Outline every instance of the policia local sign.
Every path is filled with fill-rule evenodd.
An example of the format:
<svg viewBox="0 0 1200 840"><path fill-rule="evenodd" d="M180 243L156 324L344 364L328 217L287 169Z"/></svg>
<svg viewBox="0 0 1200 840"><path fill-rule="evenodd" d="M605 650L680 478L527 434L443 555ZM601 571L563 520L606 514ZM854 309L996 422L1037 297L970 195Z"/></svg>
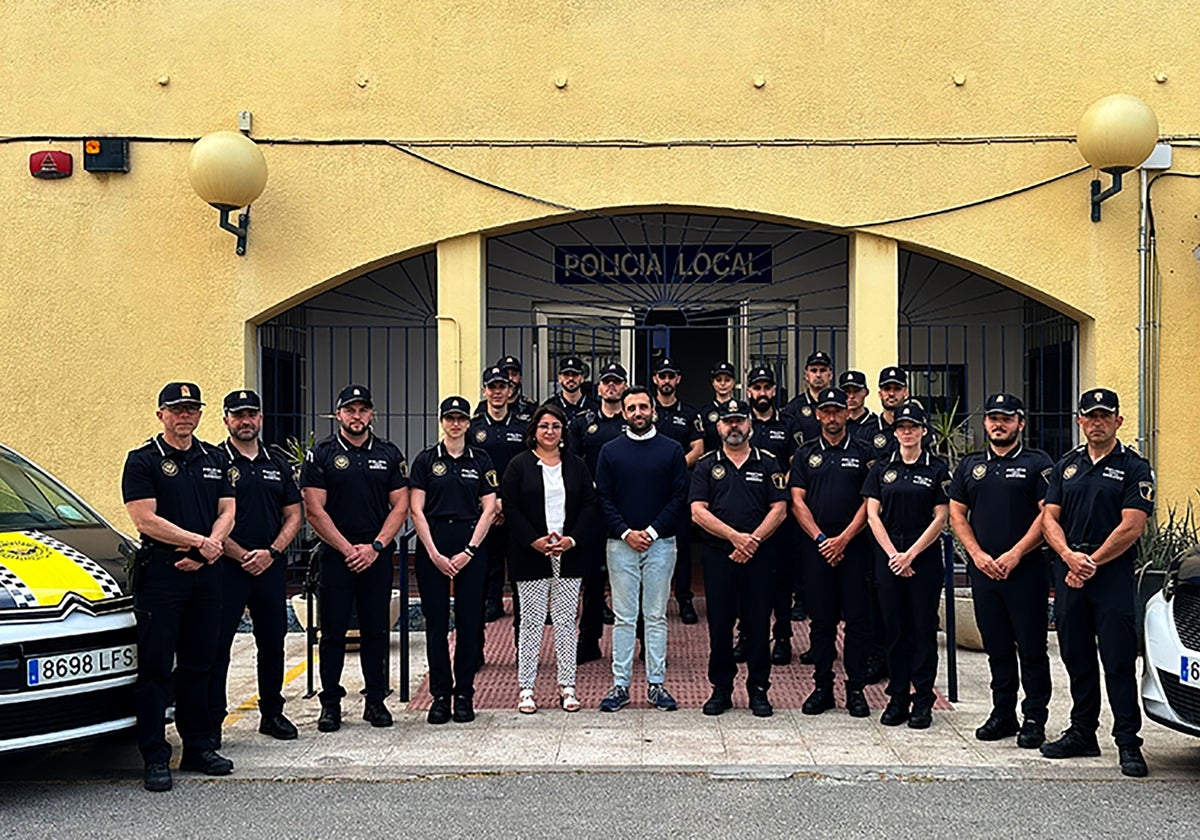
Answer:
<svg viewBox="0 0 1200 840"><path fill-rule="evenodd" d="M772 283L772 246L768 244L710 244L700 245L599 245L555 246L555 283L562 285L627 283L631 284L756 283Z"/></svg>

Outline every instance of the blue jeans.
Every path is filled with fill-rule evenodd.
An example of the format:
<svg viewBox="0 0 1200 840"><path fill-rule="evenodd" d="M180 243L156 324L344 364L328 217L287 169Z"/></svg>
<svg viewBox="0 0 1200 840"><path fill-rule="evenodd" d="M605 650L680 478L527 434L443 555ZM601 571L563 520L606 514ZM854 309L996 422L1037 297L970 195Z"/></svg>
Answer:
<svg viewBox="0 0 1200 840"><path fill-rule="evenodd" d="M662 684L665 678L665 661L667 637L666 604L670 593L676 558L676 542L674 536L654 540L646 553L638 553L622 540L608 539L607 544L607 561L615 620L612 633L614 683L628 688L631 683L640 593L640 607L644 622L647 682Z"/></svg>

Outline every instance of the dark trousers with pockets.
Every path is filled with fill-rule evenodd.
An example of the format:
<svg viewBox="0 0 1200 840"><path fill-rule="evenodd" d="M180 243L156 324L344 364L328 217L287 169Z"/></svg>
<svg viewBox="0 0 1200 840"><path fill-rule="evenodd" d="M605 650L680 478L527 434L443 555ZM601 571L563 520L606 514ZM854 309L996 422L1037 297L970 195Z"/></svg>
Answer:
<svg viewBox="0 0 1200 840"><path fill-rule="evenodd" d="M171 748L165 737L165 713L171 692L173 665L175 669L175 725L186 753L210 749L215 745L209 709L209 683L218 644L221 597L219 570L208 563L196 571L184 572L172 566L183 554L165 551L153 553L151 561L142 571L134 601L138 642L138 668L135 695L138 746L146 764L170 761Z"/></svg>
<svg viewBox="0 0 1200 840"><path fill-rule="evenodd" d="M694 538L692 531L695 526L690 522L682 522L676 535L676 555L677 559L673 579L673 590L677 602L690 602L693 598L693 592L691 588L692 570L692 546Z"/></svg>
<svg viewBox="0 0 1200 840"><path fill-rule="evenodd" d="M491 526L483 542L483 546L486 550L486 603L502 604L506 576L507 545L510 531L505 523Z"/></svg>
<svg viewBox="0 0 1200 840"><path fill-rule="evenodd" d="M387 693L386 664L390 636L389 611L394 574L393 569L394 544L389 544L366 570L356 573L347 568L344 556L326 545L320 549L321 578L318 592L321 634L319 667L322 687L320 698L322 705L336 705L347 694L340 683L345 659L346 636L353 606L357 608L360 639L360 665L364 679L366 702L381 702Z"/></svg>
<svg viewBox="0 0 1200 840"><path fill-rule="evenodd" d="M232 645L243 614L249 607L256 650L258 706L262 718L270 718L282 713L284 703L282 692L285 657L284 650L287 627L286 588L286 561L276 560L256 577L242 570L239 563L226 557L217 562L222 592L220 635L210 683L210 707L214 730L219 731L227 713L227 683Z"/></svg>
<svg viewBox="0 0 1200 840"><path fill-rule="evenodd" d="M1069 676L1072 701L1071 724L1093 734L1098 729L1100 705L1100 667L1102 663L1108 696L1114 719L1112 734L1118 746L1141 745L1140 731L1141 721L1135 663L1138 651L1134 612L1136 587L1130 558L1120 558L1098 567L1094 576L1077 590L1064 583L1068 566L1060 559L1055 559L1055 617L1062 658Z"/></svg>
<svg viewBox="0 0 1200 840"><path fill-rule="evenodd" d="M805 591L809 594L810 638L814 667L814 679L817 686L831 687L834 679L833 665L836 654L837 627L840 620L845 621L844 660L848 689L863 689L866 672L867 655L871 642L873 600L871 594L868 569L873 559L868 535L860 534L848 544L843 558L835 567L829 564L811 540L801 544L801 556Z"/></svg>
<svg viewBox="0 0 1200 840"><path fill-rule="evenodd" d="M732 638L735 623L739 617L746 640L748 674L747 687L769 688L771 668L770 653L770 630L775 548L772 540L765 541L747 563L736 563L728 557L733 551L733 544L705 539L697 544L699 551L704 579L710 647L708 677L711 684L718 687L731 687L737 674L737 664L733 661Z"/></svg>
<svg viewBox="0 0 1200 840"><path fill-rule="evenodd" d="M912 564L915 574L908 578L898 577L888 568L886 556L876 547L875 571L886 634L886 647L889 678L887 693L893 702L906 703L911 699L914 708L931 708L935 701L934 688L938 664L937 638L938 620L938 603L942 588L944 571L941 544L936 543L916 558Z"/></svg>
<svg viewBox="0 0 1200 840"><path fill-rule="evenodd" d="M473 683L481 652L480 639L482 630L485 581L488 565L487 548L482 548L453 579L454 611L456 638L452 672L449 649L451 580L434 565L425 548L418 540L415 558L415 572L425 619L431 694L436 697L455 695L473 697ZM452 556L469 543L476 522L469 520L430 520L429 525L434 544L445 556Z"/></svg>
<svg viewBox="0 0 1200 840"><path fill-rule="evenodd" d="M1040 548L1026 554L1005 580L996 581L969 564L975 614L991 671L992 713L1006 718L1015 716L1020 685L1024 684L1025 698L1022 704L1023 718L1045 725L1048 718L1048 705L1051 694L1051 678L1047 644L1047 609L1049 590L1049 569Z"/></svg>

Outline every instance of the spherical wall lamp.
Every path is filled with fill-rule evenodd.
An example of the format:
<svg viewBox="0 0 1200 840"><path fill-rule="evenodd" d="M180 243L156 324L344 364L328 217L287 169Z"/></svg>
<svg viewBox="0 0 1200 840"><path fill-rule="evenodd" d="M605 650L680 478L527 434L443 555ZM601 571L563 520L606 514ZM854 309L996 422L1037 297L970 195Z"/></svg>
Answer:
<svg viewBox="0 0 1200 840"><path fill-rule="evenodd" d="M267 165L261 150L249 137L235 131L219 131L204 136L193 145L188 162L188 176L192 187L198 196L220 212L220 227L238 237L236 251L240 255L245 255L249 218L249 206L264 190L267 178ZM239 215L236 227L229 220L230 212L245 206L246 212Z"/></svg>
<svg viewBox="0 0 1200 840"><path fill-rule="evenodd" d="M1101 181L1097 179L1091 182L1091 216L1093 223L1101 219L1101 203L1121 190L1122 175L1142 164L1154 150L1159 134L1158 121L1152 109L1137 97L1127 94L1113 94L1096 101L1083 114L1077 130L1077 142L1080 153L1091 166L1112 176L1112 185L1106 190L1101 191Z"/></svg>

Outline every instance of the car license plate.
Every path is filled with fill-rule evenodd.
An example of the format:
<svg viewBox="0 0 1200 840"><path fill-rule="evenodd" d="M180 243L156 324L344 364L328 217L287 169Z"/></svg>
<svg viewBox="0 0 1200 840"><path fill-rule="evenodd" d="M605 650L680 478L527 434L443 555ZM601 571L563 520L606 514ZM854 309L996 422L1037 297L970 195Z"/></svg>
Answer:
<svg viewBox="0 0 1200 840"><path fill-rule="evenodd" d="M1181 656L1180 675L1180 682L1183 684L1193 688L1200 689L1200 658L1185 656Z"/></svg>
<svg viewBox="0 0 1200 840"><path fill-rule="evenodd" d="M137 670L137 654L136 645L126 645L29 659L27 665L27 685L31 687L90 678Z"/></svg>

